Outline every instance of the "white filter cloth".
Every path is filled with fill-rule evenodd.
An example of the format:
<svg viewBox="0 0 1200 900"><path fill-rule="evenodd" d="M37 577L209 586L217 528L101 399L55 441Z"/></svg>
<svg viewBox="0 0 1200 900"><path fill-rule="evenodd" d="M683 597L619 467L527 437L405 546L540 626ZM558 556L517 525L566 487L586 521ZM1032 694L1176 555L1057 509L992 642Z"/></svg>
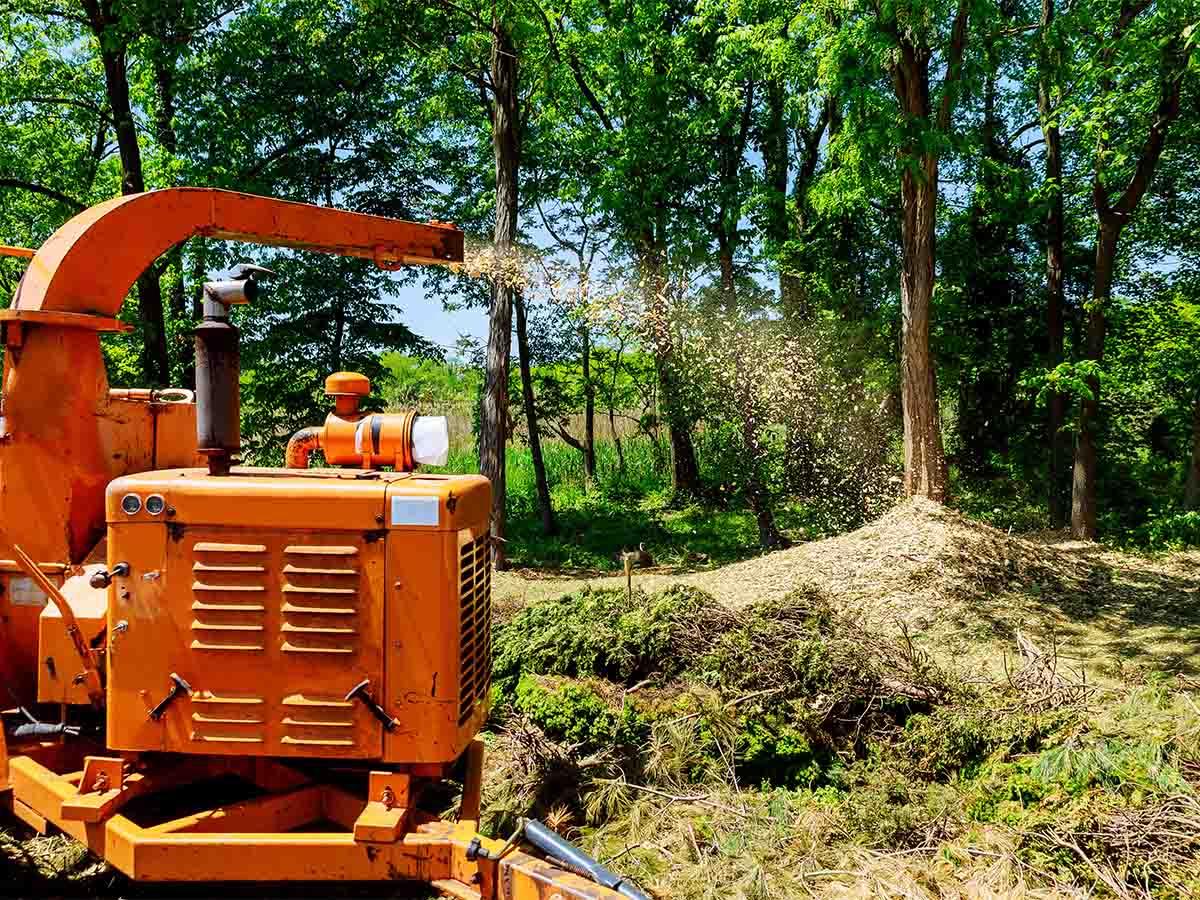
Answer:
<svg viewBox="0 0 1200 900"><path fill-rule="evenodd" d="M449 434L448 421L445 416L419 416L414 420L412 433L413 459L415 463L434 466L443 466L448 462Z"/></svg>

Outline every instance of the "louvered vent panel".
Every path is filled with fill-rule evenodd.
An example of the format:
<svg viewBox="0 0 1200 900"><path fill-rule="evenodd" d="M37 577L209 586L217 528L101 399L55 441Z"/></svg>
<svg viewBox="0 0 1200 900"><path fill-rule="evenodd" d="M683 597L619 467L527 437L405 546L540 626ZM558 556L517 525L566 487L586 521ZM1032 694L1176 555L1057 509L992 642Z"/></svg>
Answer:
<svg viewBox="0 0 1200 900"><path fill-rule="evenodd" d="M282 704L284 711L282 722L284 732L280 743L293 746L330 749L355 746L355 712L353 703L337 696L310 694L293 694L283 699Z"/></svg>
<svg viewBox="0 0 1200 900"><path fill-rule="evenodd" d="M191 740L198 742L225 744L262 744L265 739L264 698L252 695L217 693L202 691L191 696Z"/></svg>
<svg viewBox="0 0 1200 900"><path fill-rule="evenodd" d="M352 546L330 545L293 545L285 548L282 590L282 650L286 653L306 654L329 657L348 656L357 652L359 628L360 561L358 548Z"/></svg>
<svg viewBox="0 0 1200 900"><path fill-rule="evenodd" d="M247 544L200 542L193 547L192 650L261 653L265 648L266 600L268 588L267 547L260 544Z"/></svg>
<svg viewBox="0 0 1200 900"><path fill-rule="evenodd" d="M486 534L475 541L464 544L460 552L460 692L459 724L465 724L474 712L477 702L483 699L490 688L491 666L491 568L488 549L490 540Z"/></svg>

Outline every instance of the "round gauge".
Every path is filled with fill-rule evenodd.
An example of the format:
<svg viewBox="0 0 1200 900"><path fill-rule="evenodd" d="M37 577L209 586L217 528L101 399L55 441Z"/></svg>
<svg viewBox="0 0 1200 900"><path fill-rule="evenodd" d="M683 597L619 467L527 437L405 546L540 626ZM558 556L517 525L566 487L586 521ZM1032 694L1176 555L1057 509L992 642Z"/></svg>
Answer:
<svg viewBox="0 0 1200 900"><path fill-rule="evenodd" d="M162 495L153 494L146 498L145 504L145 508L148 513L152 515L158 515L162 513L165 508L165 501Z"/></svg>
<svg viewBox="0 0 1200 900"><path fill-rule="evenodd" d="M130 493L125 495L121 501L121 509L128 515L135 515L142 509L142 503L141 499L138 495Z"/></svg>

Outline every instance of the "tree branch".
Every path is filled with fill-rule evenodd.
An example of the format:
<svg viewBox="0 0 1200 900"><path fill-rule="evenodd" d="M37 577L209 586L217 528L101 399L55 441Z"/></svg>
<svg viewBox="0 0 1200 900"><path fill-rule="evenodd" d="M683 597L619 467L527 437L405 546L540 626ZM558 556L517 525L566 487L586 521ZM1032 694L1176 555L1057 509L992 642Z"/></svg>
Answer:
<svg viewBox="0 0 1200 900"><path fill-rule="evenodd" d="M584 452L584 444L569 433L561 422L553 421L552 426L564 442L575 449L580 452Z"/></svg>
<svg viewBox="0 0 1200 900"><path fill-rule="evenodd" d="M1162 149L1170 119L1164 122L1160 118L1163 111L1163 102L1167 97L1171 83L1170 73L1164 73L1163 93L1134 175L1118 203L1127 202L1131 197L1130 190L1142 175L1144 179L1141 189L1129 207L1129 212L1137 204L1145 190ZM1100 85L1106 93L1114 90L1114 80L1108 70L1112 64L1117 45L1138 15L1150 7L1152 0L1127 1L1123 5L1105 46L1100 55L1101 69ZM1092 185L1093 200L1098 217L1102 220L1109 219L1116 213L1123 218L1128 212L1114 209L1101 178L1101 163L1105 150L1105 142L1101 138L1096 147ZM1178 104L1178 90L1181 84L1175 83L1175 103ZM1161 128L1161 132L1155 150L1156 134ZM1169 48L1164 54L1170 54Z"/></svg>
<svg viewBox="0 0 1200 900"><path fill-rule="evenodd" d="M961 76L962 64L967 37L971 4L968 0L959 0L951 35L950 46L947 55L947 66L937 124L940 131L945 132L949 127L953 104L955 89Z"/></svg>
<svg viewBox="0 0 1200 900"><path fill-rule="evenodd" d="M1164 51L1163 70L1159 102L1133 176L1113 208L1121 216L1129 216L1136 208L1146 191L1164 149L1169 127L1180 113L1182 81L1186 65L1186 56L1178 40L1173 40Z"/></svg>
<svg viewBox="0 0 1200 900"><path fill-rule="evenodd" d="M578 58L572 53L568 62L577 85L592 109L601 121L607 131L614 131L614 124L604 109L598 98L585 81Z"/></svg>
<svg viewBox="0 0 1200 900"><path fill-rule="evenodd" d="M77 212L81 212L87 208L85 204L54 189L41 184L10 178L0 178L0 188L7 188L21 190L47 197L70 207Z"/></svg>
<svg viewBox="0 0 1200 900"><path fill-rule="evenodd" d="M833 116L836 100L833 94L828 94L816 121L811 128L803 129L800 146L801 158L797 179L806 183L811 181L819 161L820 141Z"/></svg>
<svg viewBox="0 0 1200 900"><path fill-rule="evenodd" d="M97 105L89 101L77 98L35 95L14 98L14 102L21 103L28 103L72 106L90 112L103 118L111 124L112 120L106 111Z"/></svg>

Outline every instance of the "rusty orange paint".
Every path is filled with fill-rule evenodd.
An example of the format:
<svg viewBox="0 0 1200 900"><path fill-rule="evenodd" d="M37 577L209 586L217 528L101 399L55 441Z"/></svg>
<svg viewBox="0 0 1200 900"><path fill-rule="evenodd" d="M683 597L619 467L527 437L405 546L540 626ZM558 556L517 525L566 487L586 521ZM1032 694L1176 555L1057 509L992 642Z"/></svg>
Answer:
<svg viewBox="0 0 1200 900"><path fill-rule="evenodd" d="M32 558L41 563L81 564L105 533L104 490L115 477L151 469L197 465L194 404L109 394L98 332L126 328L115 318L132 284L167 248L195 235L351 255L391 262L450 263L462 260L462 233L451 227L420 224L219 190L178 188L116 198L84 211L69 221L34 253L9 310L0 311L7 349L0 392L0 525L7 525ZM25 653L12 632L0 632L0 660ZM33 702L29 673L10 682L22 684L21 702Z"/></svg>
<svg viewBox="0 0 1200 900"><path fill-rule="evenodd" d="M0 560L0 684L4 685L5 706L13 702L14 697L25 703L32 703L36 697L40 659L38 649L39 622L41 614L50 602L13 560ZM42 571L57 585L62 584L66 567L62 564L43 564Z"/></svg>
<svg viewBox="0 0 1200 900"><path fill-rule="evenodd" d="M454 263L462 261L463 233L450 226L422 224L222 190L191 188L174 188L115 198L85 210L66 223L37 251L13 300L15 310L53 310L115 316L133 283L149 264L177 243L198 235L215 238L353 256L394 263Z"/></svg>
<svg viewBox="0 0 1200 900"><path fill-rule="evenodd" d="M427 882L446 897L480 900L620 900L620 894L521 851L512 849L497 861L472 854L472 842L495 858L503 848L502 842L477 836L474 821L446 822L412 809L408 826L399 833L372 834L383 840L356 840L354 826L364 813L377 814L378 803L365 791L354 794L342 786L313 781L271 760L251 767L244 758L166 762L126 778L125 790L141 795L151 788L134 785L181 786L232 773L258 786L261 795L146 825L120 814L121 803L98 798L86 805L80 789L82 760L35 754L13 759L12 779L17 796L27 798L31 815L45 819L90 848L132 879L141 882L210 882L217 871L223 880L244 882L413 880ZM109 808L104 819L83 822L78 815L107 803Z"/></svg>
<svg viewBox="0 0 1200 900"><path fill-rule="evenodd" d="M30 248L0 244L0 256L14 257L19 258L31 258L35 255L36 251Z"/></svg>
<svg viewBox="0 0 1200 900"><path fill-rule="evenodd" d="M323 451L327 463L338 466L392 467L399 471L410 471L415 467L412 455L412 438L414 422L417 416L414 410L393 414L365 413L360 410L360 402L371 393L370 381L363 375L353 372L337 372L326 378L325 395L334 400L334 408L321 428L310 427L299 430L289 441L285 451L285 466L290 469L307 469L312 452Z"/></svg>

